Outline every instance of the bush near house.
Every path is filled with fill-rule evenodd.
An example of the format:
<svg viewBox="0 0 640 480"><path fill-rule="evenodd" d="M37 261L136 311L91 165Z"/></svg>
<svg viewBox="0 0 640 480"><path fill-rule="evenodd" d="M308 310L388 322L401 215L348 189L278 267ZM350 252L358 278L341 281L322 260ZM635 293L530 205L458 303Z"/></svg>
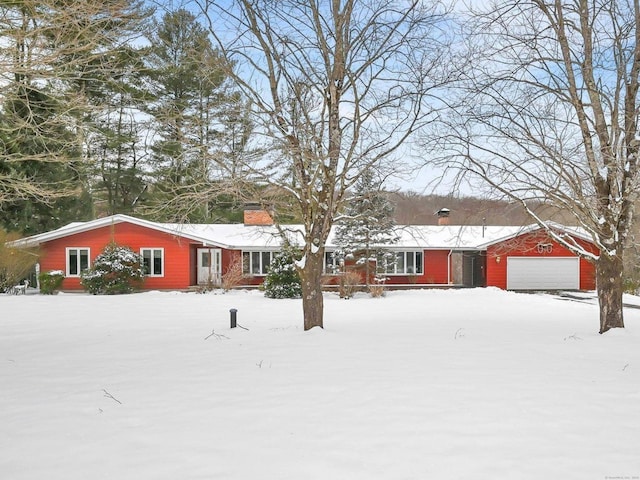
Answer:
<svg viewBox="0 0 640 480"><path fill-rule="evenodd" d="M144 279L143 260L141 256L127 247L114 244L109 244L101 254L97 256L91 268L82 274L81 283L85 290L93 294L121 294L130 293L140 288Z"/></svg>
<svg viewBox="0 0 640 480"><path fill-rule="evenodd" d="M340 275L339 292L339 296L344 299L348 299L352 298L357 290L361 288L362 280L361 274L356 271L352 270L348 270Z"/></svg>
<svg viewBox="0 0 640 480"><path fill-rule="evenodd" d="M302 295L301 281L294 264L294 252L286 249L276 254L271 263L263 284L266 297L273 298L300 298Z"/></svg>
<svg viewBox="0 0 640 480"><path fill-rule="evenodd" d="M4 292L21 282L25 278L33 271L38 258L37 252L33 250L14 248L6 246L6 242L10 242L19 238L19 235L7 233L0 228L0 292Z"/></svg>
<svg viewBox="0 0 640 480"><path fill-rule="evenodd" d="M61 288L64 278L64 272L60 270L55 270L51 271L45 272L40 273L39 277L40 291L41 294L51 295L56 293Z"/></svg>
<svg viewBox="0 0 640 480"><path fill-rule="evenodd" d="M227 270L222 276L222 280L221 285L224 292L227 292L240 285L241 285L244 279L242 257L238 256L233 259Z"/></svg>

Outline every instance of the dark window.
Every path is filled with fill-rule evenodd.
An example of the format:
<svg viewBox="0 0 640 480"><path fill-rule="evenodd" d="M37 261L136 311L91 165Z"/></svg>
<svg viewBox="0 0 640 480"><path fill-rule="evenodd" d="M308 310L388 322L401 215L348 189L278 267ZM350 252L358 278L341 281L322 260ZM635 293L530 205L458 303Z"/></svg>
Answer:
<svg viewBox="0 0 640 480"><path fill-rule="evenodd" d="M162 249L156 249L144 248L140 250L143 261L143 270L145 275L152 276L163 276L163 267L164 257Z"/></svg>
<svg viewBox="0 0 640 480"><path fill-rule="evenodd" d="M68 265L67 274L69 276L79 276L81 273L89 268L89 248L67 248L67 261Z"/></svg>
<svg viewBox="0 0 640 480"><path fill-rule="evenodd" d="M270 264L273 258L274 252L268 251L255 251L251 252L243 252L243 274L260 275L266 275L268 272Z"/></svg>

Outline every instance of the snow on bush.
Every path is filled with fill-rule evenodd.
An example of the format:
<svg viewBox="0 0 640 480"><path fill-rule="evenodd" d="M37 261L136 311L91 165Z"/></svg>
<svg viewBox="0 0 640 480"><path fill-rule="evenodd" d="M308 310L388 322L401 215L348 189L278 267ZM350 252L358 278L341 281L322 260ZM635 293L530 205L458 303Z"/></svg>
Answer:
<svg viewBox="0 0 640 480"><path fill-rule="evenodd" d="M91 294L122 294L132 292L140 287L144 279L143 260L141 256L127 247L109 243L101 254L97 256L91 268L82 274L81 285Z"/></svg>
<svg viewBox="0 0 640 480"><path fill-rule="evenodd" d="M53 271L44 272L40 273L39 277L40 291L41 294L51 295L56 293L62 285L64 278L64 272L60 270L51 270Z"/></svg>
<svg viewBox="0 0 640 480"><path fill-rule="evenodd" d="M294 255L290 250L285 250L275 255L271 263L263 284L265 292L265 296L271 298L300 298L302 294L301 281L294 264Z"/></svg>

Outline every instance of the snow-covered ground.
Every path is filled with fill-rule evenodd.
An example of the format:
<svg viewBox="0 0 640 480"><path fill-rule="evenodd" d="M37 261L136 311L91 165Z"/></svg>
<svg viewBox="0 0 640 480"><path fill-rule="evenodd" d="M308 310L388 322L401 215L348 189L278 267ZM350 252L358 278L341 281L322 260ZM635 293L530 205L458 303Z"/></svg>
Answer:
<svg viewBox="0 0 640 480"><path fill-rule="evenodd" d="M640 477L640 309L626 308L626 329L598 335L598 311L594 304L547 295L519 294L492 289L395 291L378 300L363 295L346 301L328 293L325 298L325 328L303 333L300 300L268 300L258 292L239 291L225 294L154 292L112 297L79 294L0 296L0 478L10 480L46 480L337 479L395 480L408 479L603 479ZM229 309L237 307L239 328L229 329ZM628 304L640 304L638 297L625 297Z"/></svg>

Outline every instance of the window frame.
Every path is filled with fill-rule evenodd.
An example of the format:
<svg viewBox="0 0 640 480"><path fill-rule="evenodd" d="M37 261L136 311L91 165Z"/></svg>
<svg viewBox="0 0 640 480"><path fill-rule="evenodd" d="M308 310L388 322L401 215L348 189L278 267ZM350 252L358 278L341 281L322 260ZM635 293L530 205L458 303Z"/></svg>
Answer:
<svg viewBox="0 0 640 480"><path fill-rule="evenodd" d="M404 250L402 251L395 251L395 262L388 265L385 273L386 275L409 276L419 276L424 274L424 250ZM402 260L402 268L398 270L399 261L400 257ZM413 271L409 272L408 265L411 265Z"/></svg>
<svg viewBox="0 0 640 480"><path fill-rule="evenodd" d="M90 247L66 247L65 252L65 261L66 265L65 270L65 277L77 278L81 277L82 273L90 269L91 267L91 251ZM71 268L72 264L70 255L72 251L76 251L76 266L77 273L71 273ZM86 268L82 269L82 258L81 251L86 251Z"/></svg>
<svg viewBox="0 0 640 480"><path fill-rule="evenodd" d="M336 251L332 250L325 250L324 255L323 269L323 273L329 275L338 275L342 272L342 268L344 264L343 260L339 258Z"/></svg>
<svg viewBox="0 0 640 480"><path fill-rule="evenodd" d="M268 275L268 269L278 251L271 250L242 250L242 257L243 275L260 277ZM254 273L254 258L258 259L258 267L259 273ZM269 255L269 260L267 264L264 263L265 255Z"/></svg>
<svg viewBox="0 0 640 480"><path fill-rule="evenodd" d="M142 263L141 267L143 270L145 277L161 278L165 276L165 251L163 247L140 247L139 253L142 259ZM161 273L155 273L155 252L160 250L160 265ZM149 273L146 272L145 263L144 251L150 251L150 258Z"/></svg>

